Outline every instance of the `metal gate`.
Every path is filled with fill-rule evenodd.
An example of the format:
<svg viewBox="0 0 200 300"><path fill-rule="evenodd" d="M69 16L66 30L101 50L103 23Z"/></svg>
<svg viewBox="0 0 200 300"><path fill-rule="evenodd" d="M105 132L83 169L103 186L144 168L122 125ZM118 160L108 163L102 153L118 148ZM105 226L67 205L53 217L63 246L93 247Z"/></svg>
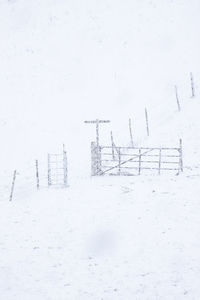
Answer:
<svg viewBox="0 0 200 300"><path fill-rule="evenodd" d="M68 182L67 177L67 155L65 149L65 147L63 147L63 153L61 154L48 154L48 186L63 187L67 187Z"/></svg>
<svg viewBox="0 0 200 300"><path fill-rule="evenodd" d="M150 173L156 174L160 174L166 172L174 172L175 174L179 174L183 171L182 148L182 142L180 139L180 144L178 148L147 148L143 147L139 148L130 147L102 146L97 147L94 141L91 146L92 166L92 176L104 175L123 176L131 176Z"/></svg>

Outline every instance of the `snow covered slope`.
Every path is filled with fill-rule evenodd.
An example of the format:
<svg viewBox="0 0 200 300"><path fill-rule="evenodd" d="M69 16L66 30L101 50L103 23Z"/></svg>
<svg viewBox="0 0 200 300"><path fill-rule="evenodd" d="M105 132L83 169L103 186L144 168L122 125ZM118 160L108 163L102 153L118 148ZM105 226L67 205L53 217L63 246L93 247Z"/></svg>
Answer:
<svg viewBox="0 0 200 300"><path fill-rule="evenodd" d="M12 1L0 0L0 45L1 65L0 80L1 84L0 95L0 125L1 149L0 164L10 171L14 168L21 168L36 158L40 158L48 152L59 151L64 141L68 150L72 166L71 171L80 172L80 165L89 175L89 144L95 133L94 129L83 125L84 119L104 118L113 120L111 126L102 126L101 142L109 143L109 132L112 127L117 143L127 143L129 139L127 125L129 116L133 119L135 135L139 142L145 136L144 107L148 108L150 116L155 112L157 124L163 119L163 114L173 113L177 106L174 97L174 84L179 87L180 97L188 99L191 95L189 73L193 72L196 85L200 76L199 61L200 36L198 33L200 4L198 0L187 1L183 0L171 1L167 0L159 1L142 0L108 1L79 0L59 1L54 0L32 1L20 0ZM85 159L80 155L80 147Z"/></svg>

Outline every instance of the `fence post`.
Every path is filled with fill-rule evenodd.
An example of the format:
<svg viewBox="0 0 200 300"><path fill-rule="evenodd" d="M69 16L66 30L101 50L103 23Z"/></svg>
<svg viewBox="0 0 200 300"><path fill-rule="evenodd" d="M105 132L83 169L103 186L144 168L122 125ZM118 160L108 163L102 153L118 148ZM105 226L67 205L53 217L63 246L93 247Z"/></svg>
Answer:
<svg viewBox="0 0 200 300"><path fill-rule="evenodd" d="M35 161L36 167L36 182L37 188L39 191L39 173L38 160Z"/></svg>
<svg viewBox="0 0 200 300"><path fill-rule="evenodd" d="M13 178L12 183L10 196L9 201L12 201L14 189L15 184L16 176L17 171L15 169L13 176Z"/></svg>
<svg viewBox="0 0 200 300"><path fill-rule="evenodd" d="M134 147L133 140L132 130L131 119L129 119L129 129L131 142L131 146Z"/></svg>
<svg viewBox="0 0 200 300"><path fill-rule="evenodd" d="M192 97L193 99L195 97L195 93L194 82L193 75L191 71L190 75L191 83Z"/></svg>
<svg viewBox="0 0 200 300"><path fill-rule="evenodd" d="M146 124L147 136L149 136L149 123L147 110L145 107L145 114Z"/></svg>
<svg viewBox="0 0 200 300"><path fill-rule="evenodd" d="M113 161L115 159L114 150L114 143L112 131L111 132L111 141L112 151L112 155Z"/></svg>
<svg viewBox="0 0 200 300"><path fill-rule="evenodd" d="M101 149L98 143L96 146L96 175L99 175L101 168Z"/></svg>
<svg viewBox="0 0 200 300"><path fill-rule="evenodd" d="M50 159L50 154L48 154L48 186L51 186L51 172Z"/></svg>
<svg viewBox="0 0 200 300"><path fill-rule="evenodd" d="M118 171L118 175L121 175L121 150L119 146L118 150L119 162Z"/></svg>
<svg viewBox="0 0 200 300"><path fill-rule="evenodd" d="M139 162L138 160L139 164L138 171L138 175L142 174L141 173L141 159L142 157L141 153L141 149L139 149Z"/></svg>
<svg viewBox="0 0 200 300"><path fill-rule="evenodd" d="M91 144L91 175L93 176L97 175L97 155L96 144L97 143L93 142Z"/></svg>
<svg viewBox="0 0 200 300"><path fill-rule="evenodd" d="M176 99L179 113L181 111L179 99L178 94L178 90L176 85L175 87L175 91Z"/></svg>
<svg viewBox="0 0 200 300"><path fill-rule="evenodd" d="M63 172L64 176L63 180L64 184L64 187L67 187L67 181L68 183L67 177L68 173L67 162L67 154L65 149L65 145L63 145Z"/></svg>
<svg viewBox="0 0 200 300"><path fill-rule="evenodd" d="M183 172L183 160L182 145L182 139L180 139L179 144L180 144L179 149L179 171Z"/></svg>
<svg viewBox="0 0 200 300"><path fill-rule="evenodd" d="M162 149L159 149L159 164L158 173L160 176L161 170L161 159Z"/></svg>

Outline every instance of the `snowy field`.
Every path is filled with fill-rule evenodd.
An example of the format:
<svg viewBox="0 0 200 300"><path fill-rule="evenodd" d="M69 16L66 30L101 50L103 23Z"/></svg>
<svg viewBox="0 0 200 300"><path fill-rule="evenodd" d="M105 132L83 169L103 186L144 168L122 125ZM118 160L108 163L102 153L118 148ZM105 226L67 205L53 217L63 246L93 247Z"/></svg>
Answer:
<svg viewBox="0 0 200 300"><path fill-rule="evenodd" d="M200 300L200 200L200 123L199 119L200 105L200 0L172 0L69 0L65 1L51 0L0 0L0 136L1 140L0 159L0 300L196 300ZM179 147L179 139L183 140L183 161L184 171L179 176L162 172L160 176L150 174L131 177L118 177L104 176L91 178L90 144L95 138L94 126L84 124L85 120L98 119L109 119L112 123L102 125L100 129L100 143L109 146L111 129L117 146L131 146L127 120L132 119L134 146L139 147ZM69 185L66 189L47 188L47 153L60 153L64 142L68 155ZM41 190L36 190L35 165L36 158L39 162ZM16 182L12 201L9 201L13 170L17 170ZM148 110L150 137L146 135L145 106ZM178 111L174 86L177 85L181 111ZM193 74L195 97L192 98L190 72Z"/></svg>
<svg viewBox="0 0 200 300"><path fill-rule="evenodd" d="M1 203L1 214L0 218L1 236L0 249L1 253L0 268L0 279L1 299L11 300L16 299L58 300L75 299L102 299L106 300L117 299L175 299L199 299L200 255L199 248L200 222L199 218L200 204L198 196L200 192L199 178L188 178L181 176L174 178L157 177L153 178L137 177L133 179L128 178L95 178L91 180L81 180L67 190L44 191L22 200Z"/></svg>

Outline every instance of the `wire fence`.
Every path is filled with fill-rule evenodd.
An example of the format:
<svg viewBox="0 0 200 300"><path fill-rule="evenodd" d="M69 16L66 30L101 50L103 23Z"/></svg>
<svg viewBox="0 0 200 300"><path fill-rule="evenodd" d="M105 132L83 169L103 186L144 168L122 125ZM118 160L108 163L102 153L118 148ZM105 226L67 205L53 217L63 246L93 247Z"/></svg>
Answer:
<svg viewBox="0 0 200 300"><path fill-rule="evenodd" d="M31 164L19 169L15 170L14 169L12 173L8 172L3 172L0 176L0 201L8 200L11 201L22 198L27 197L31 195L39 190L46 189L51 187L60 188L67 187L67 154L64 148L62 154L48 154L47 162L35 160ZM55 157L60 159L55 161Z"/></svg>

